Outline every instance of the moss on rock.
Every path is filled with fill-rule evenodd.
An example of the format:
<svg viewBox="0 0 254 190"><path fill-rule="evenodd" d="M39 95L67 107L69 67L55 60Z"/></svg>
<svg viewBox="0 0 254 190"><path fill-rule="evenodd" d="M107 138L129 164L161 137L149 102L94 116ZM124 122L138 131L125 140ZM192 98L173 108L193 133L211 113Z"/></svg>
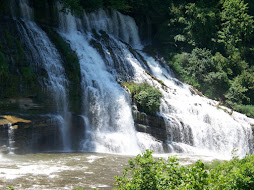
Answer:
<svg viewBox="0 0 254 190"><path fill-rule="evenodd" d="M138 110L141 111L142 111L148 114L152 114L158 111L160 106L162 94L158 89L152 86L145 82L143 83L133 83L127 82L122 85L124 85L129 89L135 102L137 103Z"/></svg>
<svg viewBox="0 0 254 190"><path fill-rule="evenodd" d="M44 31L45 31L60 53L62 58L64 62L64 66L67 78L69 79L69 86L70 108L72 111L77 113L80 112L81 92L81 77L79 59L75 52L71 49L70 45L57 33L51 29L49 28L43 27Z"/></svg>

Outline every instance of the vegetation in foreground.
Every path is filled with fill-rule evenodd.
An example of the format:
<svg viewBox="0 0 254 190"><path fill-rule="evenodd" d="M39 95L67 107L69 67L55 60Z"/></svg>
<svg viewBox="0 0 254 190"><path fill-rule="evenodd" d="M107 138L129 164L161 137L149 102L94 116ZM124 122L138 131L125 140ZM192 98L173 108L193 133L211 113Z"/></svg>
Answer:
<svg viewBox="0 0 254 190"><path fill-rule="evenodd" d="M147 150L143 155L139 155L134 159L129 159L129 166L124 169L122 176L115 176L116 181L115 186L117 190L152 190L187 189L200 190L209 189L250 190L254 188L254 155L248 155L242 159L235 157L232 160L223 162L217 161L205 165L202 161L197 161L194 165L184 166L179 165L179 160L175 157L171 157L166 160L161 158L155 160L152 156L152 151Z"/></svg>
<svg viewBox="0 0 254 190"><path fill-rule="evenodd" d="M133 159L129 159L129 165L125 167L122 173L122 176L115 176L116 181L114 184L115 190L167 190L171 189L184 190L232 190L254 190L254 155L246 155L243 159L239 159L237 156L233 156L233 159L229 161L215 161L208 163L204 163L199 160L195 164L187 166L180 165L177 157L169 157L167 160L162 158L154 159L152 155L153 151L146 150L146 152L138 155ZM79 187L73 190L85 190L85 188ZM8 189L15 190L11 185Z"/></svg>

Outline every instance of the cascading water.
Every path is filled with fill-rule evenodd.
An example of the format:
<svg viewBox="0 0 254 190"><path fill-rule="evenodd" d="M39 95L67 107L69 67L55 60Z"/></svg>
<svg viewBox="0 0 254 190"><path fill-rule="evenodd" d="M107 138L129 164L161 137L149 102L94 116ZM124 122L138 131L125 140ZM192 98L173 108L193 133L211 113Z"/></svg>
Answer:
<svg viewBox="0 0 254 190"><path fill-rule="evenodd" d="M140 151L137 142L137 137L136 137L128 95L116 81L112 74L109 73L103 60L99 53L89 44L90 35L85 33L81 27L76 28L81 24L79 20L72 16L60 13L60 22L61 24L60 33L70 44L72 49L75 50L80 60L83 94L83 114L86 130L85 139L83 149L87 151L127 153L136 153Z"/></svg>
<svg viewBox="0 0 254 190"><path fill-rule="evenodd" d="M190 86L182 83L176 79L166 64L156 61L142 52L143 47L138 34L138 29L133 19L114 10L106 11L101 9L96 12L88 14L84 12L82 17L77 18L69 14L59 13L60 26L59 33L69 44L79 57L80 63L82 83L82 116L85 127L84 141L82 143L82 150L87 151L122 153L136 153L151 148L158 152L163 152L162 143L147 134L135 132L129 95L118 83L122 81L146 82L160 89L163 94L160 110L157 114L164 118L167 128L168 147L174 152L182 152L198 154L217 154L217 157L230 157L232 149L237 149L240 156L252 152L254 141L250 123L254 123L252 119L235 112L231 115L216 107L217 102L197 95L190 90ZM68 135L70 123L67 92L66 87L68 83L65 76L60 55L47 36L33 21L33 11L28 5L27 0L21 0L20 4L23 21L18 23L18 28L25 42L26 46L31 52L31 62L42 63L41 67L47 71L48 77L45 83L56 103L58 117L62 131L64 150L70 150L70 139ZM162 80L163 85L158 81Z"/></svg>
<svg viewBox="0 0 254 190"><path fill-rule="evenodd" d="M133 120L130 114L130 109L128 104L126 98L121 99L125 101L116 101L119 97L126 97L115 81L113 76L118 80L130 80L136 82L147 82L155 86L161 90L163 94L159 115L163 116L167 125L168 137L168 146L174 152L183 152L197 154L217 154L217 157L230 158L232 149L238 150L238 155L242 156L252 152L251 148L253 145L253 136L250 124L254 121L245 116L235 112L231 115L216 107L217 102L194 94L190 90L190 86L182 83L175 78L169 68L165 64L162 68L161 63L146 55L140 51L136 52L129 46L119 40L120 39L130 44L133 48L140 49L142 48L138 35L137 27L133 19L114 11L109 14L105 11L101 10L91 14L84 13L82 20L70 16L61 16L62 20L62 36L71 43L72 48L75 50L81 59L81 65L83 77L84 97L84 117L89 130L94 131L90 136L97 148L100 143L105 149L95 148L96 151L103 151L112 146L117 146L117 141L109 140L114 143L109 144L106 139L110 139L119 130L128 131L130 137L135 134L133 127ZM138 142L143 145L149 141L143 134L137 134ZM103 52L100 56L96 50L92 48L88 42L89 40ZM164 87L147 73L147 70L164 83ZM150 144L144 148L151 148L153 144ZM160 145L156 145L156 149L160 151ZM78 31L84 31L82 25L84 26L86 33ZM94 29L97 34L92 34ZM100 139L101 134L105 139ZM119 112L124 114L118 116ZM121 152L115 148L114 151ZM132 140L129 143L137 142Z"/></svg>
<svg viewBox="0 0 254 190"><path fill-rule="evenodd" d="M127 43L131 44L134 48L138 49L142 49L143 47L140 40L138 32L138 28L133 18L130 17L122 14L117 11L113 10L111 12L112 16L109 16L109 13L103 10L104 9L99 9L99 10L93 13L89 14L84 13L83 16L83 23L87 31L91 32L93 28L94 29L98 31L101 30L105 31L109 34L111 34Z"/></svg>
<svg viewBox="0 0 254 190"><path fill-rule="evenodd" d="M27 0L19 0L20 6L23 22L18 22L18 28L24 40L24 43L31 52L31 63L41 64L40 67L44 68L47 73L48 77L44 82L47 88L50 92L55 102L59 121L59 125L62 135L63 150L68 151L71 149L70 144L69 128L70 124L70 114L68 108L68 100L66 87L68 84L68 80L66 79L61 57L57 50L51 42L44 31L33 21L33 9L29 5Z"/></svg>
<svg viewBox="0 0 254 190"><path fill-rule="evenodd" d="M12 124L8 124L8 135L9 143L8 141L9 146L8 144L9 154L13 154L14 150L14 145L15 141L14 136L14 130Z"/></svg>
<svg viewBox="0 0 254 190"><path fill-rule="evenodd" d="M167 125L169 140L169 145L174 150L180 152L184 152L198 154L206 154L215 155L220 158L230 158L233 150L236 149L239 156L243 156L247 153L251 153L253 144L253 136L250 124L254 120L236 112L231 115L222 110L217 108L218 102L200 96L191 92L189 85L183 84L178 81L170 75L170 73L159 64L153 58L143 55L145 57L154 76L163 81L168 87L166 92L162 90L164 98L162 102L160 114L164 116L167 120Z"/></svg>

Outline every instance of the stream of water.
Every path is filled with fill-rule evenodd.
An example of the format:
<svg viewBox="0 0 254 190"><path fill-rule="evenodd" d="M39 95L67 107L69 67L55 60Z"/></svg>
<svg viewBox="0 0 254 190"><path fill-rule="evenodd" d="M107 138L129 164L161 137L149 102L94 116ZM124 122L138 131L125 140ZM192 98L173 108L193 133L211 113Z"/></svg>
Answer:
<svg viewBox="0 0 254 190"><path fill-rule="evenodd" d="M40 68L44 68L47 73L47 77L43 78L44 82L42 85L45 85L49 92L49 98L53 98L56 109L56 114L59 121L59 127L61 132L62 140L63 145L62 150L67 151L71 151L71 140L69 135L69 131L71 116L69 111L68 94L67 88L68 84L68 81L65 75L65 71L63 66L63 62L59 53L56 48L50 40L47 35L33 20L34 16L33 9L29 5L28 0L19 0L19 4L22 16L22 21L17 21L17 24L19 32L22 37L24 45L29 51L26 55L31 64L33 64Z"/></svg>

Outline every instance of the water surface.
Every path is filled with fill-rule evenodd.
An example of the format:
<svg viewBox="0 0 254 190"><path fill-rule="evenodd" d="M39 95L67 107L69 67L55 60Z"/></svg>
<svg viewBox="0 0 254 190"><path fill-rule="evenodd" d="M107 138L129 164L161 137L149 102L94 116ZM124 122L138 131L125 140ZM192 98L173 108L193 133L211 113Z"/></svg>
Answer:
<svg viewBox="0 0 254 190"><path fill-rule="evenodd" d="M134 158L134 156L119 155L113 154L89 153L42 153L38 154L16 155L13 154L5 155L0 155L0 189L6 189L10 186L12 186L16 189L20 190L27 189L25 190L38 189L50 190L61 189L72 189L78 187L84 187L89 190L96 187L100 189L107 190L113 190L114 176L121 175L125 165L127 167L129 158ZM180 164L189 164L194 162L199 159L206 161L212 161L214 158L206 156L202 156L182 154L178 154L177 156L180 160ZM154 157L165 157L171 156L174 154L155 154Z"/></svg>

